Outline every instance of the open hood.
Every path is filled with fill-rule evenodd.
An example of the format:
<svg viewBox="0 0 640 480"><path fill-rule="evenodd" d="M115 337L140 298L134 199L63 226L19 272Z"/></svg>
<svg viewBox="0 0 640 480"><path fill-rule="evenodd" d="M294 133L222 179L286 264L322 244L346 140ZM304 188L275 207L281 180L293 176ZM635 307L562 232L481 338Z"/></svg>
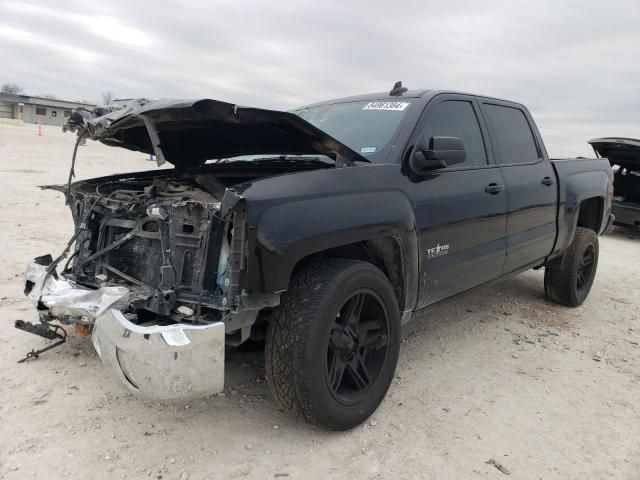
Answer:
<svg viewBox="0 0 640 480"><path fill-rule="evenodd" d="M369 162L367 159L293 113L240 106L210 99L192 100L167 100L150 101L142 99L133 101L125 108L111 111L105 114L105 110L90 111L82 109L74 111L65 127L111 146L116 146L155 155L159 165L167 161L178 167L197 167L207 160L246 155L278 154L287 155L325 155L340 163L349 164L355 161Z"/></svg>
<svg viewBox="0 0 640 480"><path fill-rule="evenodd" d="M640 140L627 138L606 137L589 140L588 142L593 148L597 155L608 158L610 163L622 166L634 167L636 168L640 167Z"/></svg>

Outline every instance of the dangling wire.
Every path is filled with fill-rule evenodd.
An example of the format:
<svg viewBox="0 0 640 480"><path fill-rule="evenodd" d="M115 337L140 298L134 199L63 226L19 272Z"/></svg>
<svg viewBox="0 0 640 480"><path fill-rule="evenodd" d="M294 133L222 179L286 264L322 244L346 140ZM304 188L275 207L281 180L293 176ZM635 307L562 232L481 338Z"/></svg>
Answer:
<svg viewBox="0 0 640 480"><path fill-rule="evenodd" d="M100 197L97 197L86 213L85 211L82 219L78 218L79 224L76 231L69 241L60 255L48 265L45 275L42 281L42 290L38 302L40 302L44 293L44 287L47 280L56 270L56 268L60 261L66 257L73 244L84 229L86 229L86 225L93 209L97 203ZM88 131L84 130L83 132L79 133L74 148L72 159L72 163L69 174L66 195L66 204L69 205L71 196L71 184L72 180L75 176L75 165L78 147L83 140L88 136Z"/></svg>
<svg viewBox="0 0 640 480"><path fill-rule="evenodd" d="M47 269L42 281L42 290L39 298L37 299L39 304L44 294L44 289L46 282L51 275L55 272L58 265L67 255L72 246L82 231L86 229L91 214L100 197L98 196L88 209L88 211L84 213L82 219L79 219L79 224L75 233L68 242L60 255L47 266Z"/></svg>
<svg viewBox="0 0 640 480"><path fill-rule="evenodd" d="M69 205L70 196L72 179L75 177L75 165L78 147L83 140L85 140L88 135L88 131L84 130L83 132L79 132L77 140L74 147L72 158L72 162L69 174L66 193L66 204Z"/></svg>

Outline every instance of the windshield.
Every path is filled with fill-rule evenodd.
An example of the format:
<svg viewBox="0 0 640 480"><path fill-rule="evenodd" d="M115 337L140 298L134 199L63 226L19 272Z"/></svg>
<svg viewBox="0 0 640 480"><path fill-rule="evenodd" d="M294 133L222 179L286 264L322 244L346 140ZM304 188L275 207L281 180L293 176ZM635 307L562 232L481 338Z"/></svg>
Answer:
<svg viewBox="0 0 640 480"><path fill-rule="evenodd" d="M371 156L383 150L388 144L397 130L411 103L411 99L402 99L402 101L362 101L322 105L296 109L292 112L330 135L356 152L364 156Z"/></svg>

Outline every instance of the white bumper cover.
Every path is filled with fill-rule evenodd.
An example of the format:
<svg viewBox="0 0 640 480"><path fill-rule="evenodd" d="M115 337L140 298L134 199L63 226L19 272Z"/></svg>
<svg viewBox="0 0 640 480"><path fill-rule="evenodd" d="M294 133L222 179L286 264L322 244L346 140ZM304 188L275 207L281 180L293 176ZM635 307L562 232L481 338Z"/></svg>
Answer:
<svg viewBox="0 0 640 480"><path fill-rule="evenodd" d="M152 400L165 401L182 400L198 398L216 393L224 388L225 327L221 321L205 326L194 326L183 324L144 327L131 323L119 310L111 309L96 319L92 336L94 346L101 359L109 368L119 382L130 392Z"/></svg>
<svg viewBox="0 0 640 480"><path fill-rule="evenodd" d="M28 290L27 296L36 307L39 301L48 308L52 317L74 318L83 317L89 320L94 319L102 314L109 308L124 308L128 306L130 290L125 287L115 286L104 287L94 290L77 285L67 280L56 278L52 275L46 276L47 267L32 260L27 266L25 277Z"/></svg>
<svg viewBox="0 0 640 480"><path fill-rule="evenodd" d="M37 307L39 301L48 309L51 317L67 321L79 321L93 324L92 340L97 353L116 379L131 393L156 401L168 401L192 399L214 394L222 390L224 386L225 329L223 322L197 326L182 323L165 326L143 326L135 324L128 320L121 310L128 307L130 290L125 287L108 286L93 290L77 285L72 282L50 276L45 280L47 268L34 260L28 265L25 277L28 290L27 295Z"/></svg>

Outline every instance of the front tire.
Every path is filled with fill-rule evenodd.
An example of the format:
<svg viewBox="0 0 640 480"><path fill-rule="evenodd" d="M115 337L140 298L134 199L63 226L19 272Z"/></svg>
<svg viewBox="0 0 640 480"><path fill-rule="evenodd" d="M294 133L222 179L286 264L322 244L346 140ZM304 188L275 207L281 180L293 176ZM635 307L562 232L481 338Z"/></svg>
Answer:
<svg viewBox="0 0 640 480"><path fill-rule="evenodd" d="M347 430L360 424L376 410L386 394L394 375L400 347L400 314L394 291L386 276L376 267L366 262L342 259L331 259L312 263L296 273L280 307L276 309L269 324L265 348L266 378L274 397L284 410L296 417L336 430Z"/></svg>
<svg viewBox="0 0 640 480"><path fill-rule="evenodd" d="M564 254L560 264L557 268L545 267L544 285L547 298L553 302L572 307L576 307L582 304L588 295L594 280L598 263L599 249L598 237L592 229L577 227L572 243Z"/></svg>

